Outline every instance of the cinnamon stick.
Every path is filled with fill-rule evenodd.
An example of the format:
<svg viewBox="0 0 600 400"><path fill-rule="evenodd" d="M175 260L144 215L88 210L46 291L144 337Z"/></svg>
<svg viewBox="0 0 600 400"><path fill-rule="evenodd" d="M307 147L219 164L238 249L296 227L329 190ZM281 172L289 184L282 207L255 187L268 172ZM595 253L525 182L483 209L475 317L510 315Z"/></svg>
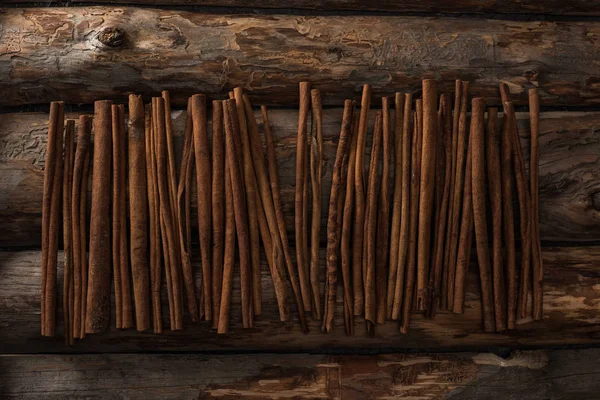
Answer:
<svg viewBox="0 0 600 400"><path fill-rule="evenodd" d="M457 128L456 164L455 168L454 189L454 193L453 202L451 203L452 211L450 215L450 244L448 254L448 276L447 303L448 309L454 309L453 303L455 298L454 289L454 284L456 281L456 265L460 223L461 207L463 196L465 164L467 144L467 124L468 82L464 81L461 84L460 111Z"/></svg>
<svg viewBox="0 0 600 400"><path fill-rule="evenodd" d="M394 141L389 144L394 146L394 186L393 190L391 231L389 236L390 242L389 251L388 284L387 291L386 318L392 319L393 301L395 292L396 278L398 270L398 249L400 237L401 214L402 200L402 135L404 99L403 93L395 92L395 99Z"/></svg>
<svg viewBox="0 0 600 400"><path fill-rule="evenodd" d="M410 214L409 223L408 256L406 265L405 278L404 299L402 305L402 312L400 330L401 333L407 333L410 322L410 313L412 309L413 293L415 281L415 275L417 252L416 246L417 242L418 216L420 176L422 141L422 100L416 100L416 111L413 117L414 121L412 142L413 156L411 162Z"/></svg>
<svg viewBox="0 0 600 400"><path fill-rule="evenodd" d="M80 231L79 240L81 251L81 312L79 330L79 337L84 339L85 335L86 310L88 283L88 274L87 235L88 185L91 155L89 147L84 162L81 183L81 199L79 207L79 211ZM91 147L91 136L92 120L91 116L87 120L87 132L90 137L88 146Z"/></svg>
<svg viewBox="0 0 600 400"><path fill-rule="evenodd" d="M311 302L309 276L309 269L306 264L305 253L305 242L307 239L307 231L304 208L307 201L305 190L306 182L306 172L308 156L306 147L307 141L307 122L310 103L310 84L307 82L300 82L299 86L300 94L299 119L298 124L296 166L295 207L295 233L296 255L298 268L300 279L300 285L304 308L305 311L311 311Z"/></svg>
<svg viewBox="0 0 600 400"><path fill-rule="evenodd" d="M267 155L270 184L272 193L277 225L282 246L283 254L287 269L288 277L291 283L297 310L303 332L308 332L308 328L305 317L303 304L300 285L298 280L297 271L292 261L288 240L279 187L278 170L272 133L266 106L261 106L261 110L264 128L265 140Z"/></svg>
<svg viewBox="0 0 600 400"><path fill-rule="evenodd" d="M412 94L404 94L404 103L402 137L402 165L401 169L402 179L402 190L400 231L400 235L398 245L398 264L397 269L394 298L392 312L392 320L399 320L401 312L405 282L406 262L408 252L409 232L410 234L409 225L410 221L409 214L411 207L410 198L410 194L412 182L411 173L411 136Z"/></svg>
<svg viewBox="0 0 600 400"><path fill-rule="evenodd" d="M471 170L473 211L475 231L475 237L479 267L484 328L487 333L495 330L495 301L492 283L492 271L490 263L486 214L486 186L484 124L485 103L483 98L472 98L470 135L471 139L471 155L472 165ZM504 330L503 321L498 331Z"/></svg>
<svg viewBox="0 0 600 400"><path fill-rule="evenodd" d="M436 174L438 174L437 181L436 202L439 204L434 225L435 236L434 237L434 256L432 263L430 278L431 295L431 299L427 313L428 318L434 318L440 305L443 283L444 251L445 243L447 243L446 230L447 224L451 181L452 157L452 104L450 96L446 94L441 94L440 99L441 114L439 117L439 122L440 128L439 133L443 135L439 141L438 152L439 161Z"/></svg>
<svg viewBox="0 0 600 400"><path fill-rule="evenodd" d="M67 120L64 138L64 152L62 192L63 220L63 241L64 257L63 280L63 314L65 338L65 342L68 346L74 343L74 337L72 327L74 324L74 262L72 220L71 215L73 171L74 155L75 151L74 140L75 120Z"/></svg>
<svg viewBox="0 0 600 400"><path fill-rule="evenodd" d="M212 223L213 243L212 252L213 268L212 272L213 316L213 329L218 327L218 323L220 315L220 306L223 283L225 238L225 166L223 118L223 106L221 101L213 100L212 105L213 114L212 119L212 218Z"/></svg>
<svg viewBox="0 0 600 400"><path fill-rule="evenodd" d="M358 131L355 168L355 218L353 238L353 277L354 315L360 315L364 312L365 306L365 295L363 292L363 267L362 263L363 257L363 241L365 221L365 202L364 161L364 157L366 142L368 123L368 114L370 106L371 94L371 86L366 83L363 87Z"/></svg>
<svg viewBox="0 0 600 400"><path fill-rule="evenodd" d="M538 89L534 88L528 90L529 100L530 126L531 137L530 164L529 172L530 176L531 218L532 258L533 286L533 316L534 320L541 320L543 317L543 269L542 252L539 228L539 118L540 110Z"/></svg>
<svg viewBox="0 0 600 400"><path fill-rule="evenodd" d="M131 94L129 98L128 149L129 166L128 170L129 186L129 219L131 271L132 275L136 324L136 330L141 331L149 330L151 325L150 314L150 304L149 291L150 283L149 268L147 256L148 251L147 228L148 221L147 214L147 187L145 145L144 106L142 96Z"/></svg>
<svg viewBox="0 0 600 400"><path fill-rule="evenodd" d="M340 134L332 176L332 185L330 194L328 219L327 228L326 279L325 290L325 308L323 317L322 330L328 333L332 332L336 298L336 292L338 269L338 249L340 242L340 238L338 234L338 206L341 187L342 186L343 160L348 151L351 132L351 126L353 118L353 102L350 100L345 100ZM346 270L341 269L344 281L344 293L348 292L350 287L346 283L349 279L349 266L346 264ZM347 307L346 302L343 307Z"/></svg>
<svg viewBox="0 0 600 400"><path fill-rule="evenodd" d="M500 332L506 330L507 323L506 316L507 307L506 302L506 290L503 266L502 253L502 183L500 153L500 139L497 130L497 108L488 108L488 117L486 137L486 152L488 181L490 204L492 216L492 255L493 277L494 310L496 330Z"/></svg>
<svg viewBox="0 0 600 400"><path fill-rule="evenodd" d="M152 108L150 105L145 105L145 140L147 189L149 217L149 225L150 237L149 241L150 249L149 253L150 257L150 279L152 298L153 320L154 333L162 333L161 296L161 273L160 262L161 256L159 214L159 209L156 179L156 167L154 145L154 128ZM172 309L172 301L170 301L170 309Z"/></svg>
<svg viewBox="0 0 600 400"><path fill-rule="evenodd" d="M249 98L244 94L243 99L247 120L249 145L258 188L257 203L257 214L259 222L259 228L267 256L279 309L281 322L289 320L288 292L285 280L286 273L283 265L284 261L282 247L269 179L257 122Z"/></svg>
<svg viewBox="0 0 600 400"><path fill-rule="evenodd" d="M192 95L191 106L193 125L193 136L195 156L197 186L198 228L200 240L200 251L202 263L202 283L204 302L204 318L209 322L212 318L212 289L211 244L211 215L212 211L211 202L211 175L210 146L207 131L206 100L205 96L201 94Z"/></svg>
<svg viewBox="0 0 600 400"><path fill-rule="evenodd" d="M450 278L450 271L451 265L456 261L451 256L454 240L452 235L457 234L458 230L454 226L454 210L456 178L456 167L458 155L458 132L462 92L462 82L459 80L455 80L455 91L454 108L452 116L451 162L449 195L447 223L447 238L444 247L444 254L443 279L440 305L442 309L452 309L448 306L450 294L449 296L450 287L455 283Z"/></svg>
<svg viewBox="0 0 600 400"><path fill-rule="evenodd" d="M312 198L311 232L310 241L310 266L309 270L311 289L313 315L316 320L321 320L321 297L319 279L320 266L319 263L319 248L321 224L321 203L322 191L323 165L323 144L322 121L322 112L321 95L319 89L313 89L311 92L311 108L312 112L311 117L312 125L310 139L310 160L309 164L311 184ZM337 203L335 203L333 208L337 208Z"/></svg>
<svg viewBox="0 0 600 400"><path fill-rule="evenodd" d="M252 270L250 256L250 243L248 229L248 215L246 205L244 182L242 178L242 170L238 162L238 154L242 152L241 144L239 141L239 125L237 121L237 113L235 100L226 100L224 103L225 129L226 137L226 154L232 187L233 204L237 237L239 245L241 285L242 319L244 328L251 327L253 315L252 312L252 287L251 278Z"/></svg>
<svg viewBox="0 0 600 400"><path fill-rule="evenodd" d="M94 157L93 162L94 170L92 178L92 196L90 229L88 287L87 296L85 333L93 333L107 331L109 327L110 315L111 252L110 243L110 196L112 139L111 110L112 101L96 101L94 105Z"/></svg>
<svg viewBox="0 0 600 400"><path fill-rule="evenodd" d="M426 79L422 81L423 93L423 128L421 171L418 237L417 274L417 310L425 310L428 306L429 295L428 290L428 277L431 234L431 224L433 205L435 181L435 164L437 133L437 90L435 80Z"/></svg>
<svg viewBox="0 0 600 400"><path fill-rule="evenodd" d="M375 121L368 178L367 197L365 216L366 236L365 235L366 249L366 263L363 267L365 279L365 319L367 326L367 331L370 335L374 333L374 327L377 321L377 306L379 302L377 288L382 287L385 283L385 275L376 273L376 259L377 245L376 241L377 233L377 216L378 196L379 154L381 149L382 133L382 113L377 111ZM377 280L382 278L382 283Z"/></svg>
<svg viewBox="0 0 600 400"><path fill-rule="evenodd" d="M79 120L76 149L73 170L72 200L70 213L71 213L73 248L73 285L74 299L72 333L74 338L83 338L84 333L82 321L84 314L82 311L85 307L84 298L84 262L87 258L86 249L86 241L87 233L85 232L86 208L84 201L87 197L87 193L86 160L88 160L89 150L91 139L91 126L92 120L89 116L81 115Z"/></svg>

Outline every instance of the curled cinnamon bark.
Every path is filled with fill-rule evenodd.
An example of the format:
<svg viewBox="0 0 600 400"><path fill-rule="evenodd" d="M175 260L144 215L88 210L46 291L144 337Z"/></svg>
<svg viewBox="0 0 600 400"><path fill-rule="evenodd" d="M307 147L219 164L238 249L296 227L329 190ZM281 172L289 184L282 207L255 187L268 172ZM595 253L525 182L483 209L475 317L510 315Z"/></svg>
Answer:
<svg viewBox="0 0 600 400"><path fill-rule="evenodd" d="M500 153L500 141L497 129L497 108L488 108L488 117L486 139L486 150L488 181L490 204L492 216L492 253L494 306L494 310L496 330L500 332L506 330L506 291L502 258L502 183Z"/></svg>
<svg viewBox="0 0 600 400"><path fill-rule="evenodd" d="M129 184L130 250L136 323L136 330L141 331L149 330L151 325L149 289L150 285L149 268L147 256L148 252L147 227L148 222L147 213L147 187L145 145L144 107L142 97L138 95L130 94L129 99L129 124L128 134Z"/></svg>
<svg viewBox="0 0 600 400"><path fill-rule="evenodd" d="M427 79L422 81L423 93L423 125L422 153L420 182L418 240L417 269L417 301L416 306L417 310L425 310L428 306L429 295L428 284L429 259L431 235L431 221L432 217L435 182L435 174L437 131L437 90L435 80Z"/></svg>
<svg viewBox="0 0 600 400"><path fill-rule="evenodd" d="M211 241L211 177L210 146L207 131L206 102L206 98L203 94L192 95L191 105L193 128L193 136L195 157L197 184L198 226L200 241L200 249L202 264L202 292L204 299L204 318L209 322L212 317L212 275L210 243Z"/></svg>
<svg viewBox="0 0 600 400"><path fill-rule="evenodd" d="M310 267L309 271L311 288L313 316L317 320L321 320L321 297L319 279L320 266L319 263L319 248L321 224L321 207L323 167L323 145L322 122L322 112L321 95L319 89L313 89L311 92L312 125L310 139L310 163L309 161L312 198L311 232L310 239ZM336 202L334 208L338 207Z"/></svg>
<svg viewBox="0 0 600 400"><path fill-rule="evenodd" d="M283 254L287 269L288 277L291 283L297 310L303 332L308 333L308 328L305 317L300 286L298 280L297 271L292 261L288 240L285 222L280 194L277 163L272 133L266 106L261 106L261 110L264 128L270 183L273 199L278 230L282 246Z"/></svg>
<svg viewBox="0 0 600 400"><path fill-rule="evenodd" d="M74 262L72 220L71 212L74 153L75 153L74 138L75 120L67 120L65 129L64 142L64 161L62 189L63 221L63 241L64 257L63 280L63 314L65 338L65 342L68 346L74 343L74 337L72 328L74 325Z"/></svg>
<svg viewBox="0 0 600 400"><path fill-rule="evenodd" d="M88 186L88 182L90 174L90 162L91 156L89 148L85 159L81 181L81 199L79 208L80 234L79 238L82 257L81 258L81 311L79 333L79 338L85 338L85 333L86 310L88 283L88 277L87 234ZM88 133L91 137L92 118L89 116L87 126ZM89 146L91 147L91 138Z"/></svg>
<svg viewBox="0 0 600 400"><path fill-rule="evenodd" d="M543 317L543 269L542 252L539 229L539 116L540 110L538 89L535 88L528 91L529 97L530 129L531 133L530 166L529 170L530 176L531 216L532 258L533 286L533 316L534 320L541 320Z"/></svg>
<svg viewBox="0 0 600 400"><path fill-rule="evenodd" d="M87 187L86 164L88 164L89 150L91 139L91 127L92 119L88 116L82 115L79 119L76 149L73 170L73 178L71 212L73 247L73 282L74 300L72 329L74 338L83 338L84 333L82 321L84 315L83 310L85 309L84 296L84 266L87 260L86 247L86 240L87 234L85 230L86 211Z"/></svg>
<svg viewBox="0 0 600 400"><path fill-rule="evenodd" d="M223 117L223 107L221 101L213 100L212 105L213 114L212 115L212 230L213 236L212 259L212 264L213 268L212 272L213 316L213 329L218 327L218 322L220 315L220 309L221 295L223 284L225 233L225 165L224 142ZM183 170L179 173L183 174Z"/></svg>
<svg viewBox="0 0 600 400"><path fill-rule="evenodd" d="M92 189L92 196L90 228L89 266L85 332L92 333L107 331L109 327L110 313L111 253L110 242L110 228L111 158L112 148L111 101L96 101L94 107L94 139Z"/></svg>
<svg viewBox="0 0 600 400"><path fill-rule="evenodd" d="M398 252L400 236L402 201L402 133L404 114L404 97L402 93L396 92L395 97L394 140L390 145L394 147L394 184L392 206L392 218L390 235L388 279L386 313L386 318L392 319L393 304L396 285L396 278L398 271Z"/></svg>
<svg viewBox="0 0 600 400"><path fill-rule="evenodd" d="M488 235L486 215L486 190L484 123L485 103L483 98L472 98L472 107L470 132L471 140L471 155L472 197L476 244L480 278L484 328L485 332L493 332L495 328L495 315L494 311L495 305L492 282L492 272L488 244ZM499 326L499 330L504 328Z"/></svg>
<svg viewBox="0 0 600 400"><path fill-rule="evenodd" d="M345 100L341 129L332 176L332 184L329 203L329 210L327 228L326 276L325 293L325 308L323 318L322 330L328 333L332 332L335 308L337 279L338 271L338 249L340 242L338 223L339 219L338 212L338 206L343 177L343 161L348 151L352 125L353 113L353 102L350 100ZM349 265L346 264L342 270L344 285L344 296L346 297L349 290L349 284L346 284L349 279ZM344 301L344 306L346 309L348 305Z"/></svg>
<svg viewBox="0 0 600 400"><path fill-rule="evenodd" d="M371 85L365 84L362 91L361 108L359 120L356 154L355 171L355 182L354 186L355 194L355 218L353 238L353 285L354 307L354 315L360 315L364 312L365 304L365 295L363 292L363 267L362 263L363 257L363 244L365 213L365 197L364 166L364 157L366 142L368 123L368 116L371 98Z"/></svg>

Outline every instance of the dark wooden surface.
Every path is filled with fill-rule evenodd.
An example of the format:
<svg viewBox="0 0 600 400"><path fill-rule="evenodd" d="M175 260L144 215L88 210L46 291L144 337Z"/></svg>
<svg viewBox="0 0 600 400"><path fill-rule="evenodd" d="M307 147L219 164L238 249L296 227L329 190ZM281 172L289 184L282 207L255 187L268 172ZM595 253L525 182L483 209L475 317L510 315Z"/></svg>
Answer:
<svg viewBox="0 0 600 400"><path fill-rule="evenodd" d="M184 107L188 97L196 91L221 98L234 86L242 85L256 102L291 106L298 101L298 81L309 80L322 91L324 104L341 107L343 99L358 96L364 82L372 84L374 96L390 95L396 90L417 90L423 77L436 78L441 84L440 90L453 88L455 78L470 80L472 91L499 105L498 83L507 82L518 104L526 104L526 88L539 86L542 105L598 105L600 73L596 65L600 56L600 22L484 20L441 17L361 16L233 15L126 7L47 8L8 8L3 11L0 38L0 106L47 103L59 99L75 104L90 104L101 97L125 101L128 92L133 90L146 96L168 90L173 92L172 103ZM97 34L105 28L119 28L123 33L122 41L116 40L101 42Z"/></svg>

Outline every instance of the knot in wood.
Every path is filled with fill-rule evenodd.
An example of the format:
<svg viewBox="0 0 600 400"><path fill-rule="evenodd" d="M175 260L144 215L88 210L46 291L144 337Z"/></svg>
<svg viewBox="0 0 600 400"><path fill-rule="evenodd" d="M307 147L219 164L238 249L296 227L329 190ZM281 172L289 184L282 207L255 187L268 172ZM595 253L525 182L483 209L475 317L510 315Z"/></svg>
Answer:
<svg viewBox="0 0 600 400"><path fill-rule="evenodd" d="M100 42L104 45L110 47L117 47L123 44L125 34L123 30L119 28L115 27L104 27L99 33L97 37Z"/></svg>
<svg viewBox="0 0 600 400"><path fill-rule="evenodd" d="M591 200L592 206L596 211L600 211L600 191L598 191L596 192L591 194Z"/></svg>

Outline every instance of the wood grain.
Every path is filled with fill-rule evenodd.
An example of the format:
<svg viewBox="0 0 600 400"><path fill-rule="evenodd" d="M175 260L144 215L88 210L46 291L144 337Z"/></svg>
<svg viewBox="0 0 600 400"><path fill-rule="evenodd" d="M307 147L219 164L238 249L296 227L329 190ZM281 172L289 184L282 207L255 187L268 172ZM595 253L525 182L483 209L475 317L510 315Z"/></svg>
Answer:
<svg viewBox="0 0 600 400"><path fill-rule="evenodd" d="M3 8L0 41L0 105L44 104L56 99L75 104L88 104L101 97L125 103L128 92L135 90L146 98L163 90L170 90L172 106L185 106L188 97L195 92L223 99L233 87L242 86L254 104L273 104L291 106L298 103L297 83L306 80L326 94L323 104L341 107L345 98L357 97L363 83L371 84L375 99L397 91L417 90L423 77L435 78L440 84L439 92L450 92L456 79L469 80L471 92L489 99L488 104L500 105L497 89L499 82L510 84L513 100L519 105L527 104L527 87L539 86L542 105L597 105L600 97L600 73L595 66L599 53L600 21L560 22L408 17L388 15L362 16L234 15L125 7L86 7L54 8Z"/></svg>

